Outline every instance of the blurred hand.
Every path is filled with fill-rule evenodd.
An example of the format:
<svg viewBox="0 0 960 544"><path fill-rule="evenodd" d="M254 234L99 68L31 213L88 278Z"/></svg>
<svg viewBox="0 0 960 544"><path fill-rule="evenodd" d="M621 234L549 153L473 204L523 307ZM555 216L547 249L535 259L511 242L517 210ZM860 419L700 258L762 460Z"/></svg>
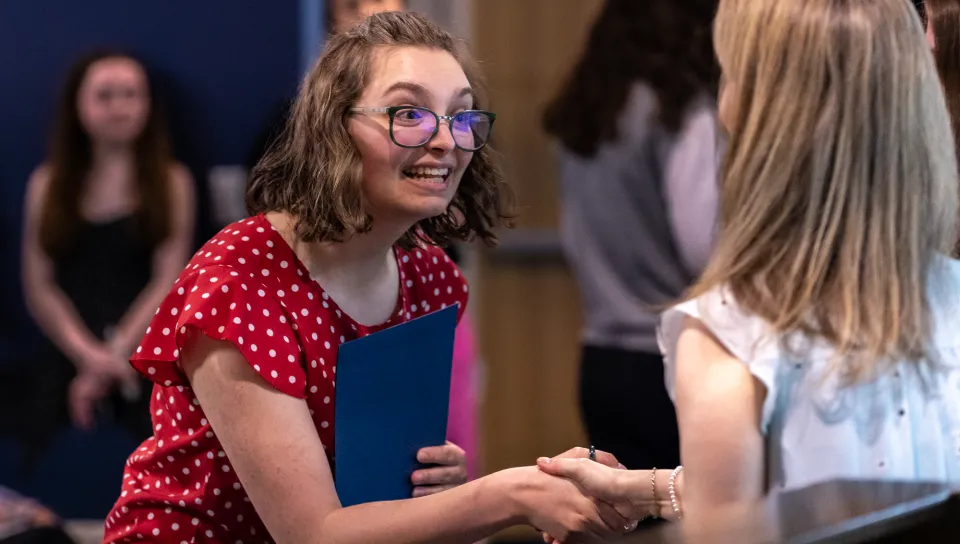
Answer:
<svg viewBox="0 0 960 544"><path fill-rule="evenodd" d="M138 372L130 365L129 361L134 349L125 344L120 341L119 336L114 336L105 345L108 350L115 355L116 361L119 365L114 376L120 387L125 397L132 400L139 396L141 387L141 381Z"/></svg>
<svg viewBox="0 0 960 544"><path fill-rule="evenodd" d="M92 429L95 423L95 409L99 401L106 396L111 383L102 375L91 372L82 371L71 381L68 392L68 406L72 422L76 427L87 430Z"/></svg>
<svg viewBox="0 0 960 544"><path fill-rule="evenodd" d="M421 449L416 456L419 463L436 466L417 470L410 476L414 486L413 497L425 496L444 491L463 484L467 482L466 455L463 449L449 442L443 446L429 447Z"/></svg>
<svg viewBox="0 0 960 544"><path fill-rule="evenodd" d="M78 373L86 373L95 374L106 380L108 386L117 383L125 392L135 389L139 390L139 380L136 371L129 363L128 358L120 355L110 343L96 343L89 344L82 352L78 367Z"/></svg>

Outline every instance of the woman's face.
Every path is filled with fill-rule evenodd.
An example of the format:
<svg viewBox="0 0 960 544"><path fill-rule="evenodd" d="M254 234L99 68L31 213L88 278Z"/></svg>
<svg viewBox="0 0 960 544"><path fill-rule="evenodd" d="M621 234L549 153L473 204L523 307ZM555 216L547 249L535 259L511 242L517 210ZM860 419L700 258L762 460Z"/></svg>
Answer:
<svg viewBox="0 0 960 544"><path fill-rule="evenodd" d="M936 42L934 33L929 15L929 11L926 24L926 36L927 42L931 50L935 49Z"/></svg>
<svg viewBox="0 0 960 544"><path fill-rule="evenodd" d="M399 147L391 138L389 116L384 113L367 112L350 114L347 122L348 130L362 155L363 191L367 211L379 222L385 221L407 226L423 219L439 215L446 211L473 156L473 152L464 151L456 147L448 120L441 120L436 133L424 146L416 148ZM392 47L375 50L371 60L372 75L369 84L354 106L365 108L378 108L394 106L412 106L426 108L440 115L451 115L474 108L473 94L468 80L458 61L446 51L421 47ZM396 134L410 124L410 120L397 118L394 124ZM425 130L423 139L429 138L430 130ZM410 138L408 133L401 138Z"/></svg>
<svg viewBox="0 0 960 544"><path fill-rule="evenodd" d="M93 141L114 145L129 145L141 134L149 114L150 100L146 76L141 66L131 59L118 57L100 60L92 64L87 71L77 95L77 105L79 120Z"/></svg>

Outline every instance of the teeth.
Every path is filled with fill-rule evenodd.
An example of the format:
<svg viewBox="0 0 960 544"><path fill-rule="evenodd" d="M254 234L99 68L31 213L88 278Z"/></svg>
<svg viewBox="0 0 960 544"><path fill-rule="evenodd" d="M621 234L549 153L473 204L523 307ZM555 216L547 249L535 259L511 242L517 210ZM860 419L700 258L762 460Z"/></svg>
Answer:
<svg viewBox="0 0 960 544"><path fill-rule="evenodd" d="M405 173L413 176L424 177L445 177L450 173L448 168L415 167L405 170Z"/></svg>

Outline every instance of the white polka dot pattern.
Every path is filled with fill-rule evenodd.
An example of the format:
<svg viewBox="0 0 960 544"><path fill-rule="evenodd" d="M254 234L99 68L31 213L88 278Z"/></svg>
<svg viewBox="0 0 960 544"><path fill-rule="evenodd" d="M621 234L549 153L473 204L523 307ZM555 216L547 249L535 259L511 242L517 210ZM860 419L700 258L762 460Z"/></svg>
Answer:
<svg viewBox="0 0 960 544"><path fill-rule="evenodd" d="M107 518L104 542L272 542L241 484L178 363L184 334L194 328L215 339L231 341L266 383L288 395L306 399L318 434L330 457L335 453L334 422L336 364L338 345L455 303L464 312L468 288L455 264L439 248L427 247L410 250L395 249L400 275L400 291L393 317L381 325L366 328L347 316L312 278L283 239L261 215L230 225L205 244L187 266L160 307L130 363L155 384L150 408L155 434L131 455L125 468L120 498Z"/></svg>
<svg viewBox="0 0 960 544"><path fill-rule="evenodd" d="M264 291L259 280L230 275L229 267L218 265L193 271L177 283L188 291L183 295L173 293L163 302L159 316L164 316L164 306L191 307L191 312L179 312L176 320L164 325L177 331L173 337L148 333L140 345L155 356L148 359L138 355L133 362L134 367L160 385L189 385L174 356L178 347L184 344L185 327L196 328L213 339L231 341L249 362L259 364L259 374L275 388L296 398L305 398L306 375L301 365L281 365L278 360L261 358L256 352L267 349L285 362L297 362L301 351L299 344L283 342L282 336L295 337L292 326L280 322L279 317L285 313L275 298L268 294L256 298L257 308L251 310L253 302L249 294L250 290ZM280 335L271 337L266 334L267 326ZM264 317L262 311L269 311L272 317Z"/></svg>

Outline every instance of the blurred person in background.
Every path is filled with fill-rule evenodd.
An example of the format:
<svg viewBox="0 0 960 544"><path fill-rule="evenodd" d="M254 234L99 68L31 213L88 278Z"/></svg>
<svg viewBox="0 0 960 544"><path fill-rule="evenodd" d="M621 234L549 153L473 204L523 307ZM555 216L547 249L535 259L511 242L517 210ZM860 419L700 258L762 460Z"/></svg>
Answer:
<svg viewBox="0 0 960 544"><path fill-rule="evenodd" d="M585 313L580 372L581 415L592 444L614 453L628 467L672 467L679 463L678 434L673 406L664 386L663 360L659 352L656 331L659 320L658 306L679 297L701 272L711 251L717 205L718 140L716 114L716 94L719 76L711 41L711 25L718 0L608 0L601 10L573 72L545 112L544 129L558 141L561 188L561 235L565 253L578 281ZM625 431L623 421L644 421L642 426Z"/></svg>
<svg viewBox="0 0 960 544"><path fill-rule="evenodd" d="M920 12L925 21L927 41L932 50L945 97L955 141L960 133L960 0L927 0L920 6ZM958 236L958 243L954 251L954 255L960 255L960 236Z"/></svg>
<svg viewBox="0 0 960 544"><path fill-rule="evenodd" d="M83 57L68 71L46 160L33 173L28 183L23 238L22 277L28 308L49 341L45 354L32 369L31 396L33 403L22 415L39 447L68 422L85 429L93 426L97 417L109 414L138 441L150 436L149 381L138 378L128 361L161 301L190 255L195 220L193 182L187 170L172 158L167 134L143 64L127 54L102 50Z"/></svg>

